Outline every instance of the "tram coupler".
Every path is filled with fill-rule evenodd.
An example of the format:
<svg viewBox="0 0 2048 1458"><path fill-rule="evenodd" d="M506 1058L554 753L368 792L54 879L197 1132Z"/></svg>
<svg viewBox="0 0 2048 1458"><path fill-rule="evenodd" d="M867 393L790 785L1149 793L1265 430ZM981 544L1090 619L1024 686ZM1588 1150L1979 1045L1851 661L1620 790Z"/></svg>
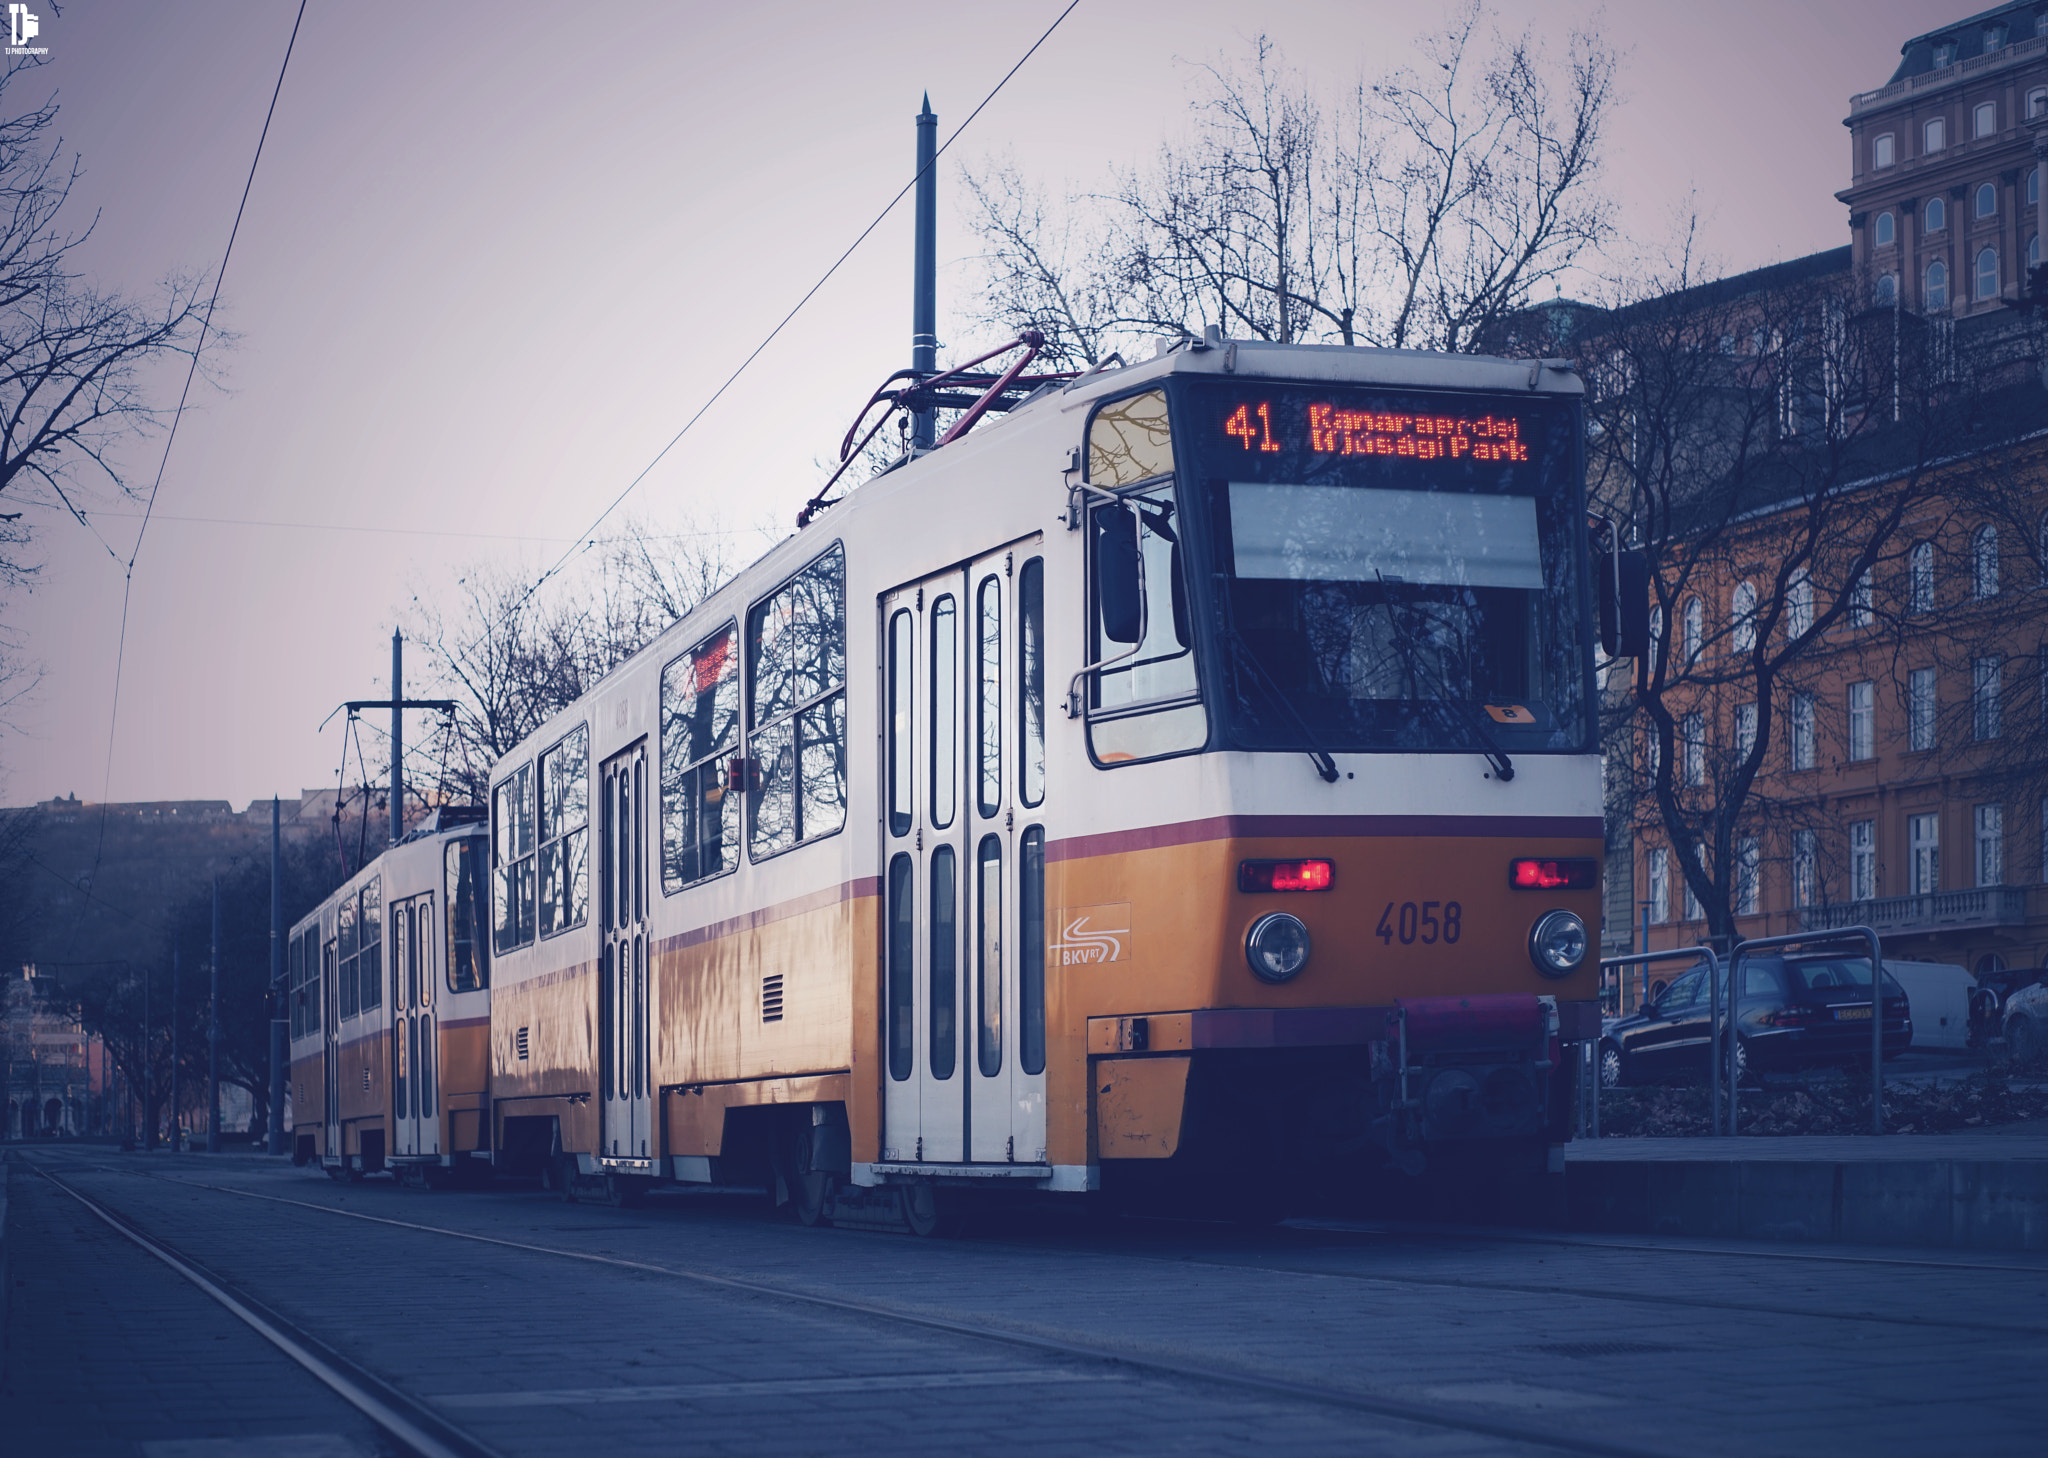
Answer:
<svg viewBox="0 0 2048 1458"><path fill-rule="evenodd" d="M1384 1137L1390 1160L1405 1171L1419 1174L1424 1149L1433 1144L1478 1139L1519 1138L1540 1134L1547 1126L1548 1076L1559 1060L1559 1018L1555 998L1530 994L1486 994L1397 1000L1387 1015L1387 1038L1375 1047L1374 1071L1385 1113L1374 1123Z"/></svg>

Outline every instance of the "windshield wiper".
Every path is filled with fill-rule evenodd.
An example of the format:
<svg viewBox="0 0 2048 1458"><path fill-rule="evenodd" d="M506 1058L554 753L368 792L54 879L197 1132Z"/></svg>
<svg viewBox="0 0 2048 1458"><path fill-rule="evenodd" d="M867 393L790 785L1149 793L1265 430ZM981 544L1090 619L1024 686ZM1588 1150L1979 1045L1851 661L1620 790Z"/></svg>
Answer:
<svg viewBox="0 0 2048 1458"><path fill-rule="evenodd" d="M1461 717L1453 707L1440 673L1430 673L1435 688L1423 682L1425 666L1414 628L1405 620L1407 604L1397 603L1382 575L1379 580L1384 596L1387 621L1399 636L1406 666L1417 688L1434 695L1416 700L1432 713L1441 727L1454 736L1462 729L1469 745L1480 750L1491 765L1495 778L1504 783L1514 779L1515 770L1511 759L1476 718Z"/></svg>
<svg viewBox="0 0 2048 1458"><path fill-rule="evenodd" d="M1233 624L1224 622L1221 629L1232 647L1234 658L1264 686L1268 694L1294 722L1309 745L1305 751L1315 764L1318 774L1325 782L1334 783L1339 779L1339 772L1333 758L1322 746L1313 731L1286 695L1265 670Z"/></svg>

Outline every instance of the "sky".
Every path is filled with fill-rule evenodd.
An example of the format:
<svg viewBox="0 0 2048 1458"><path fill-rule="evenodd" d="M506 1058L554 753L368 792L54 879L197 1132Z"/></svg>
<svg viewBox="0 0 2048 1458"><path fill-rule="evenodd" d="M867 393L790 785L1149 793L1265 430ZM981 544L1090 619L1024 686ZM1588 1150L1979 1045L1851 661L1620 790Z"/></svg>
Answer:
<svg viewBox="0 0 2048 1458"><path fill-rule="evenodd" d="M161 435L123 450L128 480L162 485L136 561L122 642L123 567L142 527L139 503L98 489L87 529L44 504L26 506L41 571L31 590L0 599L0 619L43 678L0 735L0 802L263 798L336 783L342 700L387 694L391 631L419 603L452 603L466 573L495 566L532 573L555 561L626 484L647 471L622 511L656 531L790 521L873 385L908 360L911 213L907 199L652 471L655 457L912 175L915 112L928 91L945 139L1060 13L1064 0L961 12L788 0L749 3L309 0L229 264L216 321L234 334L191 397L167 460ZM1563 0L1499 0L1497 18L1561 45L1574 26L1592 26L1624 59L1603 177L1630 238L1654 243L1697 207L1705 253L1734 271L1847 243L1848 97L1886 83L1905 39L1981 9L1894 0L1636 0L1604 10ZM297 7L235 0L43 0L44 66L8 91L6 104L54 92L63 142L86 169L70 203L74 227L97 218L75 261L92 284L142 294L174 271L211 280L221 263ZM939 205L940 333L976 268L955 168L1002 154L1053 190L1143 161L1186 122L1195 63L1242 55L1255 28L1329 94L1410 58L1427 12L1396 0L1083 0L942 159ZM154 382L172 404L183 372Z"/></svg>

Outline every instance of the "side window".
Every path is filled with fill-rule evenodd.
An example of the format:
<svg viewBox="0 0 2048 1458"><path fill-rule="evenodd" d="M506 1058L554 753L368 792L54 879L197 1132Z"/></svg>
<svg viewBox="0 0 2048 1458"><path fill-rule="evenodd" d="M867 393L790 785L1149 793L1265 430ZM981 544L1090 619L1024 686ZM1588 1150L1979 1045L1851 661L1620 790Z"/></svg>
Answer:
<svg viewBox="0 0 2048 1458"><path fill-rule="evenodd" d="M899 853L891 861L888 879L888 1056L890 1076L895 1081L907 1080L913 1071L915 1030L914 1019L914 932L913 867L910 855Z"/></svg>
<svg viewBox="0 0 2048 1458"><path fill-rule="evenodd" d="M1034 1075L1044 1072L1046 1053L1045 1024L1045 911L1044 826L1032 825L1022 834L1020 851L1018 989L1020 1018L1019 1055L1023 1072Z"/></svg>
<svg viewBox="0 0 2048 1458"><path fill-rule="evenodd" d="M484 934L482 884L482 863L486 842L477 836L450 841L445 850L445 895L448 908L446 974L447 989L454 993L482 990L489 986L487 946Z"/></svg>
<svg viewBox="0 0 2048 1458"><path fill-rule="evenodd" d="M1041 558L1028 559L1019 574L1017 591L1019 696L1018 793L1023 806L1036 808L1044 799L1046 754L1044 618L1044 564Z"/></svg>
<svg viewBox="0 0 2048 1458"><path fill-rule="evenodd" d="M945 829L953 823L958 787L956 704L959 643L957 602L951 593L936 598L931 615L930 662L931 666L930 703L931 822L934 828Z"/></svg>
<svg viewBox="0 0 2048 1458"><path fill-rule="evenodd" d="M1092 418L1088 438L1088 481L1108 490L1133 484L1172 472L1171 436L1165 392L1153 391L1106 405Z"/></svg>
<svg viewBox="0 0 2048 1458"><path fill-rule="evenodd" d="M535 850L532 771L530 762L498 785L493 792L492 883L494 953L507 953L533 941L535 928Z"/></svg>
<svg viewBox="0 0 2048 1458"><path fill-rule="evenodd" d="M888 819L890 836L900 837L909 833L912 821L913 781L912 731L914 691L914 624L909 610L898 610L890 619L888 649Z"/></svg>
<svg viewBox="0 0 2048 1458"><path fill-rule="evenodd" d="M1002 743L1001 580L992 574L982 580L976 595L976 720L977 808L984 819L998 814L1002 804Z"/></svg>
<svg viewBox="0 0 2048 1458"><path fill-rule="evenodd" d="M587 917L589 894L588 824L589 815L588 726L580 726L540 756L539 798L539 933L546 936L582 925Z"/></svg>
<svg viewBox="0 0 2048 1458"><path fill-rule="evenodd" d="M374 877L361 888L358 932L359 944L357 974L360 1009L368 1012L381 1006L383 985L383 914L381 898L381 877Z"/></svg>
<svg viewBox="0 0 2048 1458"><path fill-rule="evenodd" d="M357 980L358 902L354 894L342 899L337 908L337 940L339 1015L345 1019L358 1013L358 993Z"/></svg>
<svg viewBox="0 0 2048 1458"><path fill-rule="evenodd" d="M727 797L728 761L737 752L739 741L739 695L736 623L729 623L663 670L661 683L662 875L664 892L673 893L692 883L733 869L738 861L739 824L737 797Z"/></svg>
<svg viewBox="0 0 2048 1458"><path fill-rule="evenodd" d="M289 1035L293 1040L302 1037L306 1033L304 988L305 978L305 944L303 936L293 936L289 945L288 995L289 999Z"/></svg>
<svg viewBox="0 0 2048 1458"><path fill-rule="evenodd" d="M836 544L748 613L750 756L753 768L750 802L749 849L756 858L838 831L844 824L847 803L844 574L844 548Z"/></svg>

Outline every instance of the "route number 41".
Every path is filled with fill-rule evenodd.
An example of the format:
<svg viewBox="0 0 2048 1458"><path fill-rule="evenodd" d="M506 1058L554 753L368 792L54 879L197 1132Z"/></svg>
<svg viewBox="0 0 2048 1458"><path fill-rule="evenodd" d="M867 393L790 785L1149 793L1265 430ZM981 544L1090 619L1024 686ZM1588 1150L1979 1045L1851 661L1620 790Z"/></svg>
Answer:
<svg viewBox="0 0 2048 1458"><path fill-rule="evenodd" d="M1375 929L1385 944L1391 945L1396 938L1404 945L1411 945L1419 940L1422 944L1456 943L1461 936L1462 906L1457 900L1446 902L1426 901L1419 904L1414 902L1388 903Z"/></svg>

